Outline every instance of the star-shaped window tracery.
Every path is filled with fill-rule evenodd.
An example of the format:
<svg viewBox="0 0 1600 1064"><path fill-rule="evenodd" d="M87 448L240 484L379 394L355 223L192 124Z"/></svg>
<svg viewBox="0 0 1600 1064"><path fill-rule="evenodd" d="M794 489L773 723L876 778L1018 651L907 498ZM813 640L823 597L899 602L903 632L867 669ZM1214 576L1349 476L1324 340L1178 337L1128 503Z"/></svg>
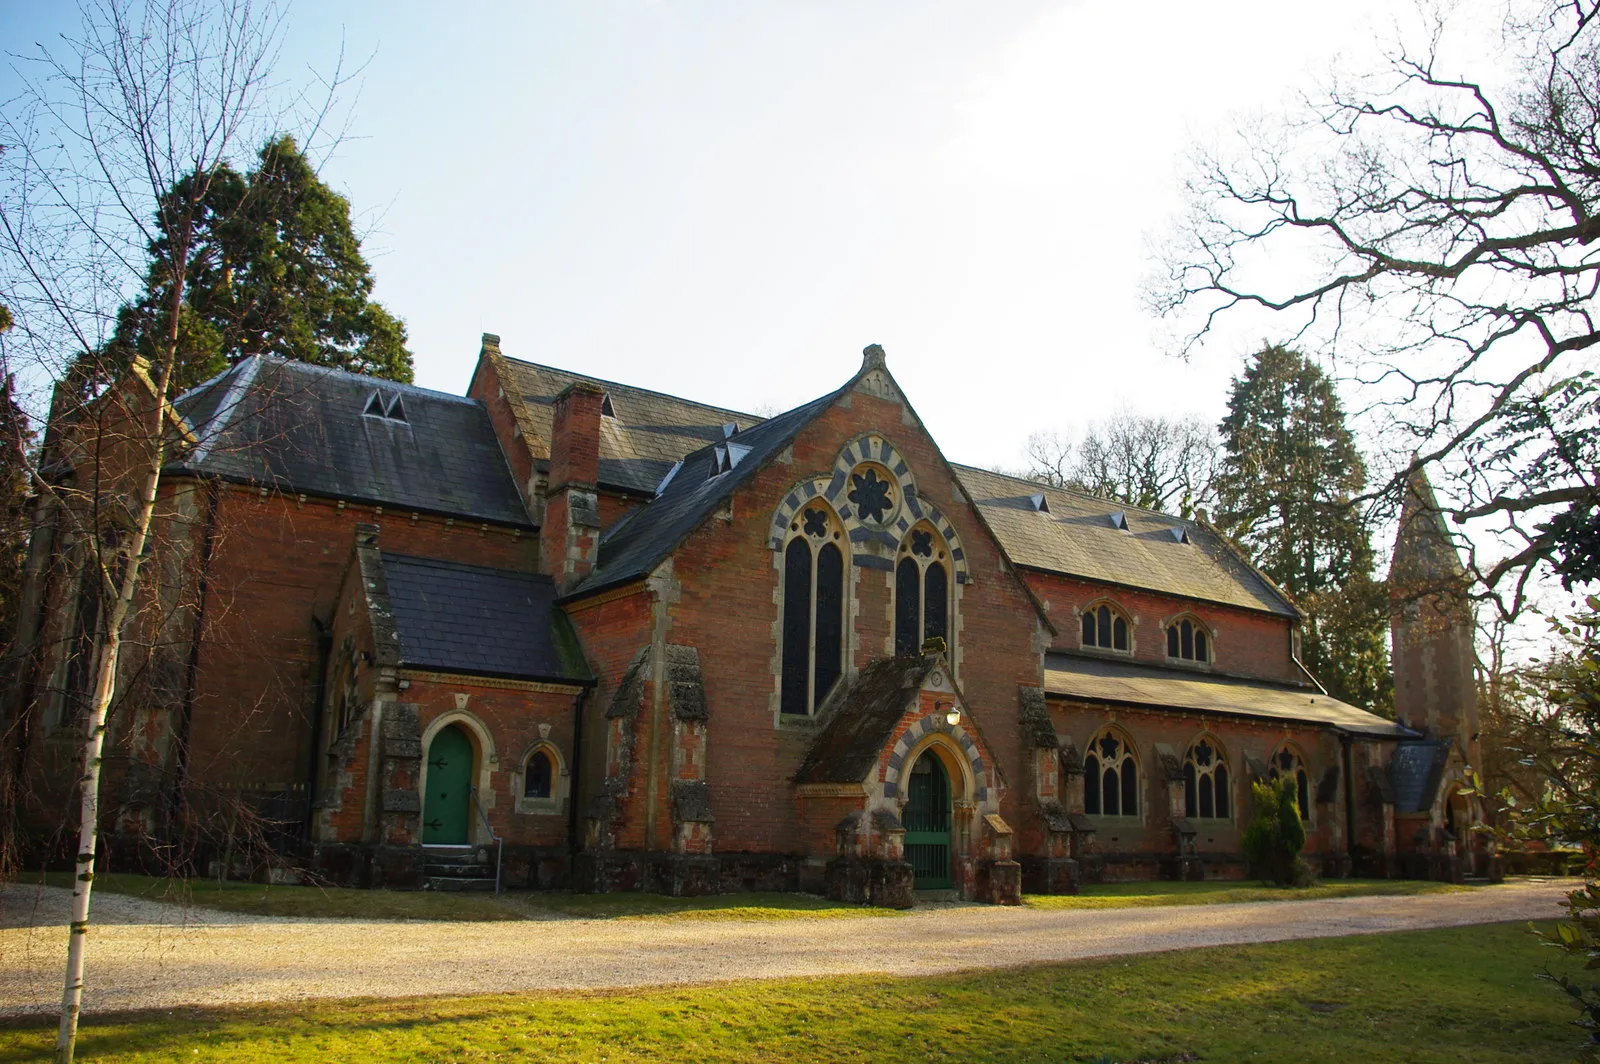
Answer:
<svg viewBox="0 0 1600 1064"><path fill-rule="evenodd" d="M852 487L848 495L849 500L855 505L857 512L863 519L880 523L884 521L892 506L892 484L886 480L880 480L875 470L869 468L863 473L851 475Z"/></svg>

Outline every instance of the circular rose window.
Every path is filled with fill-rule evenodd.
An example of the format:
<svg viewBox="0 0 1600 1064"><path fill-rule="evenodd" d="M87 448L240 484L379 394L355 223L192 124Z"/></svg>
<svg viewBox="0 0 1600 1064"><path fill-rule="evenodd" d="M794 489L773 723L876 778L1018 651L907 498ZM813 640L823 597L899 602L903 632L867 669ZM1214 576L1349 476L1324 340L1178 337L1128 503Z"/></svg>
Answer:
<svg viewBox="0 0 1600 1064"><path fill-rule="evenodd" d="M859 519L864 523L882 526L889 523L898 511L900 502L898 485L886 468L873 464L864 464L859 466L850 474L847 497Z"/></svg>

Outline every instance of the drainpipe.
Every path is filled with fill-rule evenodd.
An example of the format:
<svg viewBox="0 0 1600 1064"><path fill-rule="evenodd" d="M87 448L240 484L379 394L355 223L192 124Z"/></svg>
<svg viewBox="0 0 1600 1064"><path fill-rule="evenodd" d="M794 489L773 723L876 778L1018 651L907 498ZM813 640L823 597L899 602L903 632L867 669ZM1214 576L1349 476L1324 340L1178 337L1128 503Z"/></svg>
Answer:
<svg viewBox="0 0 1600 1064"><path fill-rule="evenodd" d="M202 533L201 561L196 588L197 602L190 647L185 669L184 690L181 705L181 718L178 724L172 787L168 797L169 822L179 819L187 803L187 790L193 707L205 621L209 584L209 575L215 548L221 489L217 481L209 479L202 481L207 487L207 511Z"/></svg>
<svg viewBox="0 0 1600 1064"><path fill-rule="evenodd" d="M575 858L581 849L578 826L579 822L578 805L581 794L581 783L585 704L593 690L593 686L584 686L574 700L572 755L569 772L568 846L570 855Z"/></svg>
<svg viewBox="0 0 1600 1064"><path fill-rule="evenodd" d="M1346 847L1350 860L1351 874L1355 875L1355 865L1357 840L1356 833L1356 813L1355 792L1353 782L1353 741L1351 735L1341 733L1341 760L1344 779L1344 788L1346 823Z"/></svg>

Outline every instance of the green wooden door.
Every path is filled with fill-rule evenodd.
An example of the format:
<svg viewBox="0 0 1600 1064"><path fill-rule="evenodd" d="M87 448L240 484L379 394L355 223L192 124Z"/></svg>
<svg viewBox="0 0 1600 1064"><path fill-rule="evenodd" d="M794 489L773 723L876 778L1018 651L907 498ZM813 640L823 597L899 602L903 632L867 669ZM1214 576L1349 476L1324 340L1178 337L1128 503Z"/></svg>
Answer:
<svg viewBox="0 0 1600 1064"><path fill-rule="evenodd" d="M428 844L464 844L468 842L468 833L473 755L471 741L463 729L455 724L440 731L430 743L427 754L426 793L423 806L423 843Z"/></svg>
<svg viewBox="0 0 1600 1064"><path fill-rule="evenodd" d="M946 889L952 886L951 857L951 803L949 781L942 762L930 751L924 753L912 768L908 789L908 803L904 811L906 860L914 866L916 889Z"/></svg>

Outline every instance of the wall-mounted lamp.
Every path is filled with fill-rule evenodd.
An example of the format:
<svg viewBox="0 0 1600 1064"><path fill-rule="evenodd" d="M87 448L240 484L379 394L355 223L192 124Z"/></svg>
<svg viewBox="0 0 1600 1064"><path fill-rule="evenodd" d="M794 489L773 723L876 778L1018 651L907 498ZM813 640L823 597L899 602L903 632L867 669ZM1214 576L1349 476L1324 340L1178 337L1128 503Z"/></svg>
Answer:
<svg viewBox="0 0 1600 1064"><path fill-rule="evenodd" d="M953 728L959 724L961 717L961 711L953 702L946 709L945 717L946 723Z"/></svg>

